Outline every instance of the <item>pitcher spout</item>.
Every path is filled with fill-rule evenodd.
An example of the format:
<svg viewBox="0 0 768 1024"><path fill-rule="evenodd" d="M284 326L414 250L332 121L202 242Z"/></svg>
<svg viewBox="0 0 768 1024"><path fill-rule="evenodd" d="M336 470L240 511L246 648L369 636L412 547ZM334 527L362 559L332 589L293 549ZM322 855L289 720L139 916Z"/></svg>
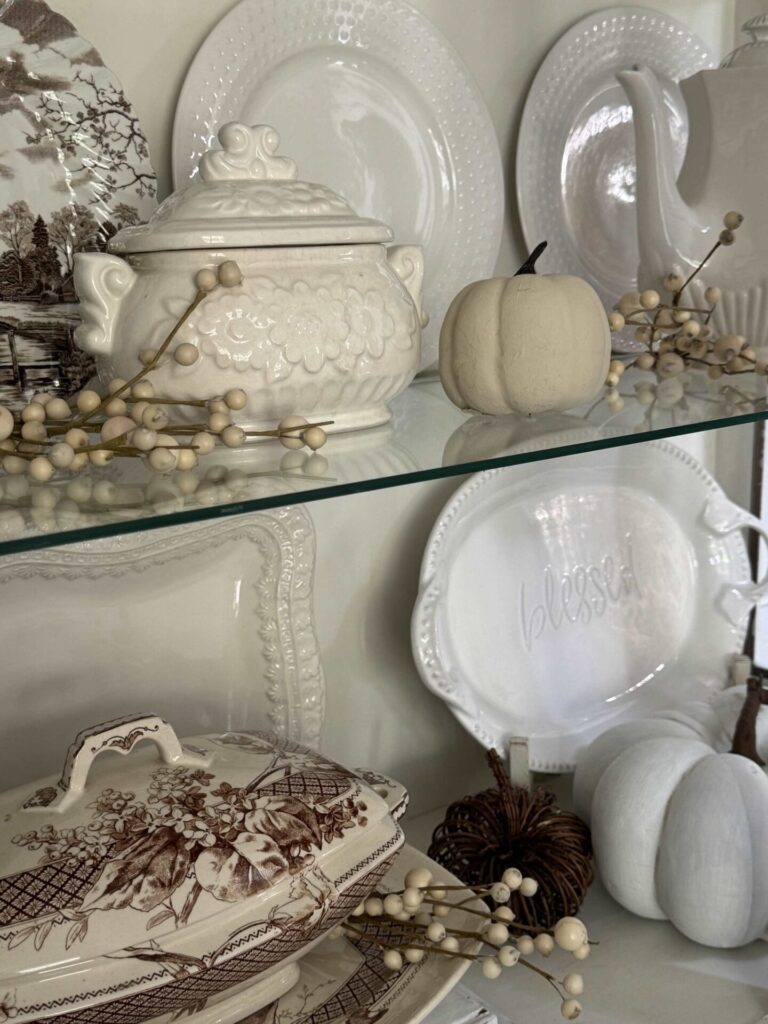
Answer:
<svg viewBox="0 0 768 1024"><path fill-rule="evenodd" d="M678 188L670 124L660 83L654 73L647 66L617 73L617 77L626 93L633 111L636 146L636 203L640 252L641 278L647 281L663 277L686 254L697 251L702 229L693 210L684 201Z"/></svg>

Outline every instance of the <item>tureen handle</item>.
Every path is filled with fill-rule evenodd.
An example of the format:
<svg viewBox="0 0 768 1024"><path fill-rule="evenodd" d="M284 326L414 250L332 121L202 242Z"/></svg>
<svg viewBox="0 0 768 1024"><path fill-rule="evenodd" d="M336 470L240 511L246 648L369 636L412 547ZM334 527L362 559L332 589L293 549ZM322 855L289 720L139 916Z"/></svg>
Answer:
<svg viewBox="0 0 768 1024"><path fill-rule="evenodd" d="M379 797L384 800L393 819L397 822L404 814L409 804L409 795L406 789L398 782L378 772L363 768L357 768L356 772Z"/></svg>
<svg viewBox="0 0 768 1024"><path fill-rule="evenodd" d="M52 799L45 801L40 798L40 791L24 804L24 810L61 813L81 798L85 790L88 775L94 759L105 751L112 751L127 756L142 740L151 740L157 745L165 763L177 766L207 767L211 759L183 747L171 726L163 719L157 716L141 715L120 719L92 727L80 732L69 747L61 777L55 790L50 790Z"/></svg>
<svg viewBox="0 0 768 1024"><path fill-rule="evenodd" d="M82 350L93 356L109 357L112 353L115 337L115 326L122 303L138 277L134 270L121 258L103 253L81 253L75 255L74 284L80 303L80 313L82 322L75 331L75 341Z"/></svg>
<svg viewBox="0 0 768 1024"><path fill-rule="evenodd" d="M391 246L387 251L387 261L405 286L415 305L420 321L421 327L425 328L429 322L429 316L424 310L422 304L425 267L423 249L419 246L401 245L403 246Z"/></svg>

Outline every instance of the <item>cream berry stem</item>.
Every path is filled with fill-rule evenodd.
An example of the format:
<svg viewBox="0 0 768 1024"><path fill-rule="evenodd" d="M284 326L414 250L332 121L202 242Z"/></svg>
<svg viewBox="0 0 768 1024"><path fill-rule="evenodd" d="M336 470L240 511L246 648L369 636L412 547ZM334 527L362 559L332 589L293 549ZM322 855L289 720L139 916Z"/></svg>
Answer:
<svg viewBox="0 0 768 1024"><path fill-rule="evenodd" d="M253 437L265 437L278 438L288 436L294 436L298 433L304 432L310 429L323 428L327 426L333 425L334 421L329 420L316 423L301 424L264 431L245 431L246 436Z"/></svg>
<svg viewBox="0 0 768 1024"><path fill-rule="evenodd" d="M731 246L735 240L734 232L740 227L744 219L742 214L736 211L729 211L724 218L724 227L719 236L717 241L704 258L688 277L673 297L673 305L677 306L686 288L691 283L721 246Z"/></svg>
<svg viewBox="0 0 768 1024"><path fill-rule="evenodd" d="M242 274L237 264L232 261L225 261L214 271L206 268L198 272L195 278L196 293L191 301L158 349L151 356L134 376L117 387L92 411L84 414L80 421L74 422L71 426L81 427L103 412L110 403L127 393L156 367L186 322L206 297L218 287L233 287L242 283ZM189 346L193 349L194 361L197 357L193 346Z"/></svg>
<svg viewBox="0 0 768 1024"><path fill-rule="evenodd" d="M99 406L91 412L84 415L80 419L69 425L73 427L82 427L90 422L97 416L103 413L107 406L127 392L157 366L160 360L172 343L182 326L207 296L212 289L204 290L199 287L192 301L181 316L150 361L139 370L134 376L119 387L111 394L105 397Z"/></svg>
<svg viewBox="0 0 768 1024"><path fill-rule="evenodd" d="M148 375L161 365L183 326L209 293L218 287L231 288L242 283L242 273L235 261L225 261L215 270L205 267L194 276L194 296L158 349L146 349L139 354L140 368L127 380L116 378L106 382L106 396L87 388L68 400L42 392L33 396L17 415L0 404L0 463L7 474L15 475L25 471L37 482L48 482L57 470L80 473L90 466L102 467L113 457L140 457L153 472L165 474L177 470L187 471L198 465L198 456L208 456L219 443L229 448L240 448L248 438L276 438L285 448L318 450L326 444L329 420L312 423L300 416L286 416L274 429L246 431L232 422L232 414L246 410L249 400L245 391L234 387L219 397L178 399L156 394ZM197 345L184 341L172 351L172 357L180 367L192 367L201 358ZM184 407L208 411L207 421L196 423L170 423L170 408Z"/></svg>
<svg viewBox="0 0 768 1024"><path fill-rule="evenodd" d="M634 326L636 340L643 345L644 351L632 360L613 359L606 379L608 404L620 411L624 400L616 390L628 364L641 371L653 370L662 381L679 376L687 370L700 366L706 368L711 379L718 380L723 374L736 375L755 371L761 374L768 374L768 362L760 359L743 336L727 334L715 335L711 322L722 297L721 289L713 285L706 287L702 296L709 307L682 304L682 298L687 288L721 246L731 246L735 240L735 233L743 221L742 215L732 210L723 219L723 228L715 244L687 278L676 271L669 272L663 280L663 289L672 297L665 301L654 288L624 294L608 316L610 328L615 332Z"/></svg>
<svg viewBox="0 0 768 1024"><path fill-rule="evenodd" d="M484 959L480 955L467 953L460 950L448 950L429 944L420 945L408 939L402 943L386 941L372 936L370 931L359 928L348 921L343 924L343 930L353 933L383 950L390 950L404 948L415 949L430 953L434 953L452 957L474 961Z"/></svg>
<svg viewBox="0 0 768 1024"><path fill-rule="evenodd" d="M181 400L177 399L164 398L156 396L152 396L146 399L141 399L151 405L158 405L177 406L206 408L209 403L210 399L185 399ZM125 387L132 386L129 381ZM115 397L110 395L110 400Z"/></svg>

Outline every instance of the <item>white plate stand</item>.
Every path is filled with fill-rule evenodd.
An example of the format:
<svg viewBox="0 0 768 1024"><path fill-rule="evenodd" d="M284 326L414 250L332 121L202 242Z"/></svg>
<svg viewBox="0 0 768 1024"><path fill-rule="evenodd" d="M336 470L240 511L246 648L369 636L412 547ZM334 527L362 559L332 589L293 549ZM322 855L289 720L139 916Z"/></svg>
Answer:
<svg viewBox="0 0 768 1024"><path fill-rule="evenodd" d="M530 767L528 738L524 737L516 737L509 740L508 751L508 762L510 779L513 785L531 792L533 783Z"/></svg>

